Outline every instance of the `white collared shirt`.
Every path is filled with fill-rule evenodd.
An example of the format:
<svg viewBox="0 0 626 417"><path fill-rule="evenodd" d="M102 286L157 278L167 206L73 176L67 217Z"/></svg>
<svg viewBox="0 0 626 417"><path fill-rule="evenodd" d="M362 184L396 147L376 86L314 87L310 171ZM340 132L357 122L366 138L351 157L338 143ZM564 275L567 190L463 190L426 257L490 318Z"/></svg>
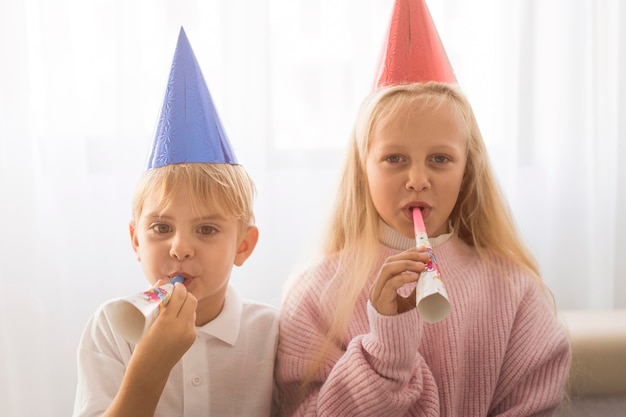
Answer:
<svg viewBox="0 0 626 417"><path fill-rule="evenodd" d="M197 329L198 338L172 370L153 416L171 417L180 416L269 416L274 392L273 372L278 335L278 312L275 307L243 300L234 287L229 286L222 311L214 320ZM105 303L94 315L87 325L80 342L78 352L78 382L75 401L74 416L101 416L111 403L118 390L134 347L110 329L109 303Z"/></svg>

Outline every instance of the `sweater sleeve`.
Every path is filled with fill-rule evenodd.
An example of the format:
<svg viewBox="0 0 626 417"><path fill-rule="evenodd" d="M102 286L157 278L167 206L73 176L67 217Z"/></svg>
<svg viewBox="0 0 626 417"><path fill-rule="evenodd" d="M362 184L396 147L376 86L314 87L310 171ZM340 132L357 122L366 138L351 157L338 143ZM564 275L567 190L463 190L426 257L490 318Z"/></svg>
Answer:
<svg viewBox="0 0 626 417"><path fill-rule="evenodd" d="M403 416L408 414L408 410L420 410L420 416L439 416L438 388L432 374L418 351L422 324L415 309L396 316L381 316L368 302L366 315L353 319L369 321L370 332L353 337L344 349L335 345L303 395L301 387L307 372L315 359L315 348L322 344L324 333L319 322L321 315L315 303L305 296L296 304L286 304L283 311L277 360L277 379L281 393L281 401L284 408L283 415L292 416Z"/></svg>
<svg viewBox="0 0 626 417"><path fill-rule="evenodd" d="M564 326L559 322L538 285L532 283L520 303L515 318L490 411L490 416L552 416L564 396L563 390L568 374L571 357L570 345Z"/></svg>

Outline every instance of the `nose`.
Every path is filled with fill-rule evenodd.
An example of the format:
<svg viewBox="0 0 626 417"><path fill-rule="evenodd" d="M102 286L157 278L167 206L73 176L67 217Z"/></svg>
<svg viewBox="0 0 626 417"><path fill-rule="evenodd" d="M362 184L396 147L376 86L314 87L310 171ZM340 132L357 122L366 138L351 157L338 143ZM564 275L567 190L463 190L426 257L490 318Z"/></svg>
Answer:
<svg viewBox="0 0 626 417"><path fill-rule="evenodd" d="M194 255L194 249L189 239L177 233L173 238L171 243L170 252L170 256L178 260L191 259Z"/></svg>
<svg viewBox="0 0 626 417"><path fill-rule="evenodd" d="M430 188L431 185L430 180L430 176L427 168L422 165L414 164L408 170L408 175L406 185L407 190L421 191Z"/></svg>

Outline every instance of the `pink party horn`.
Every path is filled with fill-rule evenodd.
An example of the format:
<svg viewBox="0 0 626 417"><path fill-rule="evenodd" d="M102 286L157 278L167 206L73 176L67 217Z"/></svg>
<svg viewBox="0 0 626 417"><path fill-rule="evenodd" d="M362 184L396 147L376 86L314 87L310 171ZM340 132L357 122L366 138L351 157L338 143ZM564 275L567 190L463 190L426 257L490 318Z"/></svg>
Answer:
<svg viewBox="0 0 626 417"><path fill-rule="evenodd" d="M140 293L113 301L111 307L111 325L116 332L129 342L137 344L142 336L153 323L160 312L170 300L176 282L184 283L184 277L177 276L168 282L160 286L154 287Z"/></svg>
<svg viewBox="0 0 626 417"><path fill-rule="evenodd" d="M419 248L424 246L431 259L421 273L416 288L416 303L418 311L423 320L429 323L435 323L440 321L446 317L451 311L451 307L434 254L427 235L421 211L418 207L412 210L413 217L416 245Z"/></svg>

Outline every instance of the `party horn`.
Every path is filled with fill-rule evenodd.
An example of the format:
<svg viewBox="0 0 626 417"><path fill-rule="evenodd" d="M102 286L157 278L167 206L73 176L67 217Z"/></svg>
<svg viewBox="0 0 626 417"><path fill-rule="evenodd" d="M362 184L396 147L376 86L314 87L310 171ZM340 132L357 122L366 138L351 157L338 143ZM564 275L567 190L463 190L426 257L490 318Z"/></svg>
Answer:
<svg viewBox="0 0 626 417"><path fill-rule="evenodd" d="M134 295L116 300L112 302L111 311L111 325L116 332L129 342L137 344L142 336L153 323L162 309L163 309L170 299L176 282L184 283L184 278L180 276L176 276L171 280L164 284Z"/></svg>
<svg viewBox="0 0 626 417"><path fill-rule="evenodd" d="M440 321L446 317L451 311L451 307L437 263L436 258L434 254L427 235L421 211L418 207L412 210L416 243L417 248L426 247L426 251L430 257L430 261L426 265L425 269L421 272L416 288L416 303L418 311L423 320L429 323L435 323Z"/></svg>

